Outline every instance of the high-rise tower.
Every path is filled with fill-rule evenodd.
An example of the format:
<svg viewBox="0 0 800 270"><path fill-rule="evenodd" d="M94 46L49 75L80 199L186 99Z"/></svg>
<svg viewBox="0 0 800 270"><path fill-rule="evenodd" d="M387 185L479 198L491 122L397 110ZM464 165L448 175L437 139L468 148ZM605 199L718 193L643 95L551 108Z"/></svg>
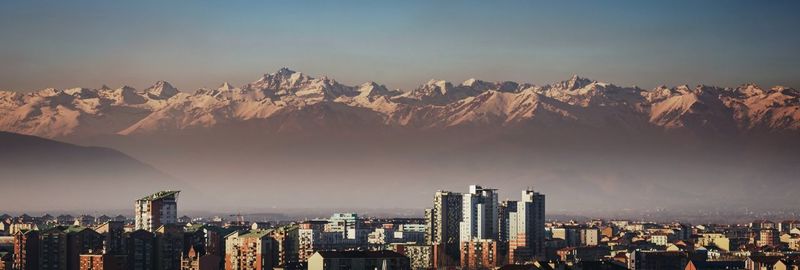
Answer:
<svg viewBox="0 0 800 270"><path fill-rule="evenodd" d="M498 197L495 189L484 188L477 185L470 185L470 193L463 195L462 208L462 220L460 224L460 242L467 242L474 239L486 239L497 240L499 233L499 210Z"/></svg>
<svg viewBox="0 0 800 270"><path fill-rule="evenodd" d="M137 200L135 204L135 229L142 229L153 232L162 225L167 224L173 224L177 223L177 199L180 191L175 191L168 190L164 191L161 191Z"/></svg>
<svg viewBox="0 0 800 270"><path fill-rule="evenodd" d="M535 259L544 259L545 221L545 195L529 189L522 191L521 200L517 202L517 207L515 215L510 220L510 222L516 222L515 226L509 226L509 262L523 262Z"/></svg>
<svg viewBox="0 0 800 270"><path fill-rule="evenodd" d="M462 216L462 194L448 191L437 191L434 197L434 204L433 208L427 210L428 228L427 241L431 244L439 245L442 250L443 255L438 263L441 265L456 265L459 261L460 247L459 249L460 223Z"/></svg>

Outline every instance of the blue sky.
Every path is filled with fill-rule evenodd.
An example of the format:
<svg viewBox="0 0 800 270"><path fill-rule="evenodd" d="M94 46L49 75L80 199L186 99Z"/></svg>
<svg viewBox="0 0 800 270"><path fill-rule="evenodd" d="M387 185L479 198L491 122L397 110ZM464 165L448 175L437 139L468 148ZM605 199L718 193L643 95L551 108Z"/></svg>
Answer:
<svg viewBox="0 0 800 270"><path fill-rule="evenodd" d="M0 89L25 91L47 87L99 86L105 84L116 87L126 84L142 89L158 80L167 80L186 92L201 87L215 87L225 81L241 85L284 66L316 76L327 75L347 84L357 84L373 79L392 88L412 88L433 78L459 82L472 77L488 80L510 80L543 84L566 79L573 74L624 85L637 85L648 88L663 84L708 84L735 86L748 81L770 86L780 84L800 88L800 1L561 1L557 3L540 1L104 1L4 1L0 2Z"/></svg>

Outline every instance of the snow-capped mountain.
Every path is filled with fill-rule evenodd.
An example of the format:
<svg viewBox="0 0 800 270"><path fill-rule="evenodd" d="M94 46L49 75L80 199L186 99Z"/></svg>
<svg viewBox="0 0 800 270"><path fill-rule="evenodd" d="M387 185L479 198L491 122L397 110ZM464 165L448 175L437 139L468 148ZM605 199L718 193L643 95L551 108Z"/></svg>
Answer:
<svg viewBox="0 0 800 270"><path fill-rule="evenodd" d="M751 84L733 88L679 86L671 88L663 86L651 90L618 86L575 76L567 80L541 86L512 82L487 82L472 78L458 85L445 81L432 80L410 91L390 90L374 81L355 86L344 85L327 77L316 78L284 68L274 73L266 74L254 82L238 87L225 83L215 89L200 89L192 93L182 92L163 80L142 91L126 86L116 89L105 86L99 88L47 89L29 93L0 91L0 130L52 138L56 137L112 134L131 135L199 129L229 128L243 126L266 132L303 131L318 128L334 129L381 128L422 129L446 129L456 127L497 127L502 128L572 126L600 129L607 128L628 132L647 130L676 131L697 134L797 133L800 129L800 91L780 86L767 89Z"/></svg>

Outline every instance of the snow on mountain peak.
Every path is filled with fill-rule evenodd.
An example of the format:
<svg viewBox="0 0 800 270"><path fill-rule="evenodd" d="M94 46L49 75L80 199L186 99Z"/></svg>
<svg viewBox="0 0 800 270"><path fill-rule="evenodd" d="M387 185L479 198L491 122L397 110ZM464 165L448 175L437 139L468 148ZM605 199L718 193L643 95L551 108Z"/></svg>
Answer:
<svg viewBox="0 0 800 270"><path fill-rule="evenodd" d="M144 91L150 98L155 99L167 99L179 93L179 91L166 81L158 81L152 86L148 88Z"/></svg>
<svg viewBox="0 0 800 270"><path fill-rule="evenodd" d="M380 85L374 82L368 82L359 86L357 91L359 92L358 96L363 97L371 97L383 95L388 95L389 91L384 85Z"/></svg>
<svg viewBox="0 0 800 270"><path fill-rule="evenodd" d="M483 84L484 82L475 78L470 78L463 82L462 85L467 86L474 86L478 84Z"/></svg>
<svg viewBox="0 0 800 270"><path fill-rule="evenodd" d="M283 76L290 76L295 73L297 73L297 72L286 67L281 67L277 72L273 73L272 74L272 75Z"/></svg>
<svg viewBox="0 0 800 270"><path fill-rule="evenodd" d="M594 82L592 80L578 76L577 74L574 74L569 80L565 82L564 86L569 90L574 90L582 88Z"/></svg>
<svg viewBox="0 0 800 270"><path fill-rule="evenodd" d="M672 88L661 86L649 91L594 81L576 75L567 80L544 86L511 82L489 82L471 78L457 85L443 80L431 80L408 92L388 89L379 83L369 82L354 86L343 85L325 76L315 78L284 67L240 88L225 82L216 89L201 89L192 95L182 94L166 81L160 81L140 93L127 85L112 91L106 85L98 89L76 88L61 90L51 88L23 95L16 93L0 95L0 112L15 118L0 117L0 130L47 136L60 136L64 134L112 134L125 130L135 135L140 131L155 132L168 128L182 129L192 127L213 128L217 123L255 120L284 121L282 117L306 117L309 109L328 109L311 113L320 119L349 119L341 116L320 114L354 113L390 126L430 128L460 125L555 123L562 120L574 124L601 126L622 124L627 127L700 130L709 128L730 133L731 128L746 132L755 129L770 131L800 131L800 93L795 89L777 86L767 90L754 85L744 85L734 89L705 86L691 88L685 85ZM70 121L53 125L53 121Z"/></svg>
<svg viewBox="0 0 800 270"><path fill-rule="evenodd" d="M235 87L231 85L227 82L224 82L218 89L218 90L223 91L230 91L234 89L235 89Z"/></svg>

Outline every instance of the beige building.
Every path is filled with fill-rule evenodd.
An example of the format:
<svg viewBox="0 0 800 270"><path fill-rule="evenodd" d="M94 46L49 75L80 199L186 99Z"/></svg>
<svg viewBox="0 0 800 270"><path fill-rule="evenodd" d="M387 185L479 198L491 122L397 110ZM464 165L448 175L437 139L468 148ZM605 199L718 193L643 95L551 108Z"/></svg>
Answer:
<svg viewBox="0 0 800 270"><path fill-rule="evenodd" d="M720 249L724 251L730 251L730 239L724 235L720 233L702 233L697 239L697 246L715 246Z"/></svg>

